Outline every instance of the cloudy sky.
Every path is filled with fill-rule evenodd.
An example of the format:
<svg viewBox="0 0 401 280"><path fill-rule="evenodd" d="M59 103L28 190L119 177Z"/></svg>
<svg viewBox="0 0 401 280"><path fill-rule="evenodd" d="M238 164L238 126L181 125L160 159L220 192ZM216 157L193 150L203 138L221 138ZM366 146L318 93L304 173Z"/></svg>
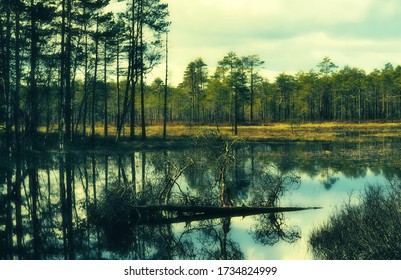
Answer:
<svg viewBox="0 0 401 280"><path fill-rule="evenodd" d="M256 54L265 62L261 73L272 82L277 74L284 72L292 74L301 71L308 71L312 69L327 56L341 68L346 65L358 67L369 72L376 68L382 69L387 62L397 65L401 63L401 0L395 0L202 0L161 0L169 4L171 25L170 40L170 58L169 62L171 81L176 84L181 81L183 73L188 63L199 57L203 58L212 73L218 61L231 50L241 56ZM154 72L154 76L163 76L161 68Z"/></svg>

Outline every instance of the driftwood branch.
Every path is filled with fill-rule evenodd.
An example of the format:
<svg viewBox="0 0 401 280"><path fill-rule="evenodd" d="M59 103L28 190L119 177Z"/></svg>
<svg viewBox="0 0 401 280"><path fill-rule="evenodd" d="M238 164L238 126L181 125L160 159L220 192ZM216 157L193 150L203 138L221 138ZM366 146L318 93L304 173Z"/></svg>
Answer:
<svg viewBox="0 0 401 280"><path fill-rule="evenodd" d="M164 188L161 192L159 198L159 202L162 203L167 204L170 198L171 191L174 185L177 184L177 180L180 178L184 171L192 165L194 164L194 163L193 159L189 158L189 161L186 166L185 166L179 170L178 171L177 173L173 175L169 178L167 178L165 187Z"/></svg>
<svg viewBox="0 0 401 280"><path fill-rule="evenodd" d="M224 207L202 206L180 206L158 205L152 206L136 206L134 210L138 213L141 213L141 218L135 222L138 224L167 224L187 222L200 221L210 219L237 217L271 213L300 211L321 209L321 207ZM167 212L167 216L162 214Z"/></svg>

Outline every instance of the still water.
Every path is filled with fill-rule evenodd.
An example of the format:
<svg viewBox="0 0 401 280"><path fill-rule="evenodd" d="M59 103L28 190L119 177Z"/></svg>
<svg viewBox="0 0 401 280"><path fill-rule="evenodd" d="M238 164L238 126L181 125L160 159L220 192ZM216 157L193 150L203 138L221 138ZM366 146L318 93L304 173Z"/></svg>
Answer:
<svg viewBox="0 0 401 280"><path fill-rule="evenodd" d="M4 156L0 160L0 255L2 259L255 259L313 259L308 243L311 231L324 223L347 202L358 204L358 196L368 184L385 184L401 177L400 144L396 142L381 141L365 143L329 143L319 142L297 143L253 143L240 142L232 143L217 139L208 139L206 143L184 148L131 150L127 151L95 151L75 150L68 153L48 152L34 152L8 160ZM270 213L255 215L218 215L205 215L197 216L188 212L168 211L141 212L137 206L161 205L187 207L210 206L217 207L318 207L322 208L294 212Z"/></svg>

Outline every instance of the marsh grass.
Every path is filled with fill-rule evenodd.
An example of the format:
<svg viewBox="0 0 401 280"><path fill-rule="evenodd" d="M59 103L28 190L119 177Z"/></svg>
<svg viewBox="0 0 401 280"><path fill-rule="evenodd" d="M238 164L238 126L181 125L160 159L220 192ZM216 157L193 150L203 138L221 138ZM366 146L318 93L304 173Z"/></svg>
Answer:
<svg viewBox="0 0 401 280"><path fill-rule="evenodd" d="M246 140L253 141L332 141L361 142L373 140L379 140L401 138L401 123L347 123L328 122L324 123L306 123L293 125L285 123L274 123L262 126L238 126L238 135L234 135L232 127L227 125L223 126L214 126L204 125L191 127L186 125L178 124L172 124L167 126L167 141L162 141L163 129L162 125L150 125L146 127L148 145L172 145L179 143L187 144L201 135L213 132L217 132L226 139L233 139L240 138ZM103 124L99 123L95 129L95 136L98 144L113 145L116 141L116 126L108 126L108 133L107 138L104 134ZM118 142L129 144L136 143L141 144L141 131L140 127L135 127L135 138L133 142L129 136L129 127L125 126ZM91 133L89 126L86 132L86 137L79 135L76 136L75 142L84 144L89 141ZM52 134L55 142L57 138L57 127L54 127L48 134L50 140ZM47 137L46 130L44 127L40 127L39 132ZM79 127L78 131L82 131Z"/></svg>
<svg viewBox="0 0 401 280"><path fill-rule="evenodd" d="M210 131L218 131L223 136L227 138L235 138L239 137L244 139L253 140L281 140L304 141L312 141L316 140L331 141L345 140L350 141L363 141L371 139L377 139L401 137L401 123L364 123L360 124L350 123L337 123L332 122L328 123L309 123L294 125L282 123L277 123L265 126L239 126L238 130L239 134L235 137L231 126L221 126L217 128L216 126L193 126L192 128L182 125L173 125L168 127L168 136L172 138L187 137L192 137ZM162 134L162 126L149 126L147 132L149 137L161 138Z"/></svg>
<svg viewBox="0 0 401 280"><path fill-rule="evenodd" d="M350 201L346 204L324 224L318 228L312 231L309 241L309 245L313 256L318 259L364 260L397 260L401 259L401 190L399 182L398 184L389 186L368 186L364 192L358 198L360 204L355 204Z"/></svg>

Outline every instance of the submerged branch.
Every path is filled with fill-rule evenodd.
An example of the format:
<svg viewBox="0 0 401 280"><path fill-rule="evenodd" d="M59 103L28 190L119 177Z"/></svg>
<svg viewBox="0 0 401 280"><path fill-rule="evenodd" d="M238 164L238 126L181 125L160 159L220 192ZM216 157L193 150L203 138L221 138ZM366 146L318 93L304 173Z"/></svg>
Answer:
<svg viewBox="0 0 401 280"><path fill-rule="evenodd" d="M199 221L210 219L222 218L239 217L269 213L288 212L311 210L317 210L322 208L320 207L224 207L202 206L181 206L156 205L152 206L137 206L134 208L137 213L141 213L141 216L137 219L136 224L166 224ZM163 216L163 212L167 212L167 214Z"/></svg>

